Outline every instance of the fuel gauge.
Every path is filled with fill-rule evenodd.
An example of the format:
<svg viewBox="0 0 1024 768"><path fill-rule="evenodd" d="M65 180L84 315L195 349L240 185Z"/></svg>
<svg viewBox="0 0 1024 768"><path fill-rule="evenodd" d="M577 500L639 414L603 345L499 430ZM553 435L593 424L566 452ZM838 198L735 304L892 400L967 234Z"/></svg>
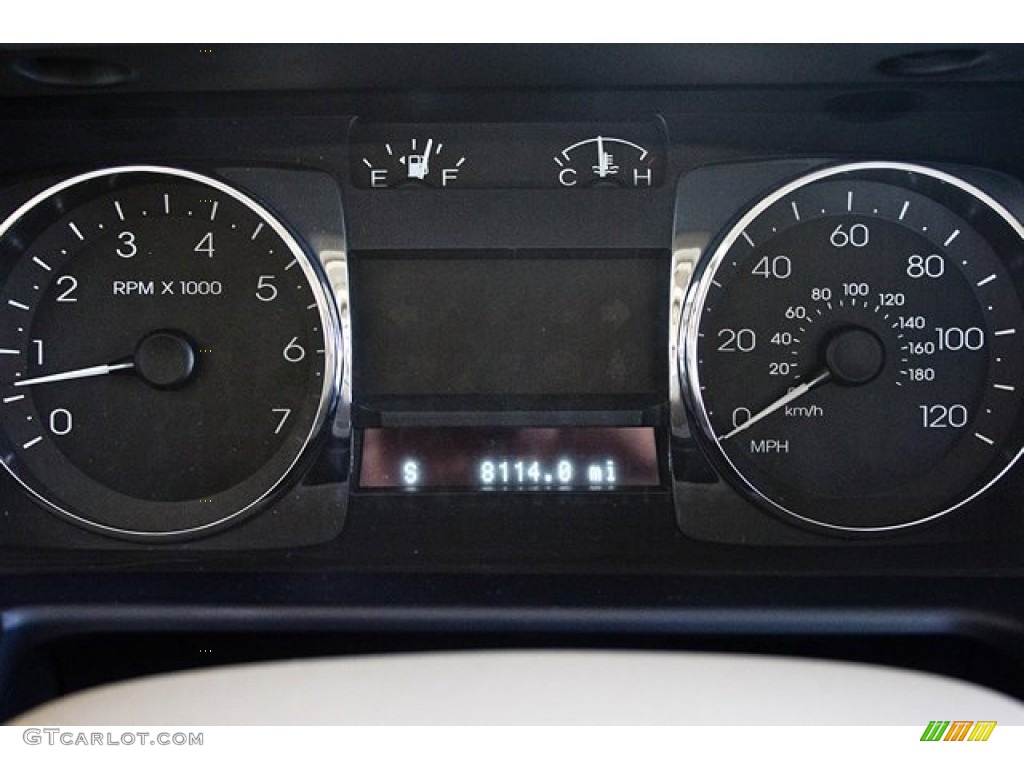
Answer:
<svg viewBox="0 0 1024 768"><path fill-rule="evenodd" d="M588 187L602 185L622 187L649 187L660 184L660 171L657 166L654 153L634 142L621 138L599 135L581 140L566 147L553 158L557 168L558 184L564 187Z"/></svg>
<svg viewBox="0 0 1024 768"><path fill-rule="evenodd" d="M459 152L450 150L443 141L432 137L413 137L408 140L391 142L387 141L367 147L356 164L363 166L355 173L358 185L369 188L388 188L406 185L420 185L432 187L450 187L457 184L466 157Z"/></svg>

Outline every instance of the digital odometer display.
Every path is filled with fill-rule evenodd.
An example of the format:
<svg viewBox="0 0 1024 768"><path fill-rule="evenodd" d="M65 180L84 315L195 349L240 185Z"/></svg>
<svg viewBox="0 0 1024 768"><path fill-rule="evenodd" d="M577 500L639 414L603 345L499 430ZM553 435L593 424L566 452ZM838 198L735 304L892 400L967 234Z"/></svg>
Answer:
<svg viewBox="0 0 1024 768"><path fill-rule="evenodd" d="M415 428L367 428L363 434L360 486L365 489L474 489L492 491L541 491L596 490L659 486L660 480L654 428L648 427Z"/></svg>

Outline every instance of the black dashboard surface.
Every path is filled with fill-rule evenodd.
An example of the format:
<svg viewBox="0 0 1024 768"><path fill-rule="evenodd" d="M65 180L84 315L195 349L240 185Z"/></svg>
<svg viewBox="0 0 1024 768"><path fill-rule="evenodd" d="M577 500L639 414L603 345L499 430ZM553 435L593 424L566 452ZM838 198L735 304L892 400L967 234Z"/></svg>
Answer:
<svg viewBox="0 0 1024 768"><path fill-rule="evenodd" d="M855 161L914 163L978 180L1013 212L1022 211L1024 52L1019 46L812 46L212 46L7 46L0 53L0 199L5 217L32 195L61 180L102 168L152 166L187 169L238 187L267 205L321 260L339 299L345 365L332 429L274 505L210 536L159 543L104 536L72 524L33 502L6 472L0 479L0 714L7 716L66 691L149 672L255 659L448 648L557 647L716 649L860 659L939 671L1024 697L1024 536L1020 534L1024 477L1017 467L972 506L935 523L888 536L833 536L791 525L749 503L702 457L679 401L672 290L674 256L702 237L705 250L753 201L806 170ZM656 484L615 488L604 454L558 456L509 488L360 487L366 431L458 428L480 434L499 429L648 429L656 444ZM410 155L429 137L467 160L464 173L393 165L415 183L378 189L364 172L407 142ZM633 131L659 164L649 185L642 169L622 185L601 155L606 139ZM576 143L600 138L593 173L612 182L585 188L558 182ZM503 457L472 454L478 471L515 473L518 447ZM592 473L589 487L543 479L562 471ZM345 254L344 281L331 272L326 253ZM469 183L474 163L492 169L476 183Z"/></svg>

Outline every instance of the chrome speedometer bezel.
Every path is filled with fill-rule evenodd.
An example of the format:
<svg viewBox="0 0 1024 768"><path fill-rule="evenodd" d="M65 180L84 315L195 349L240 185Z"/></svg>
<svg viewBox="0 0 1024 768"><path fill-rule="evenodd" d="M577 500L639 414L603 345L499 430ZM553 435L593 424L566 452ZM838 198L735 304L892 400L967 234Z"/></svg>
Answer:
<svg viewBox="0 0 1024 768"><path fill-rule="evenodd" d="M729 457L711 423L703 394L698 362L698 337L701 314L718 270L726 256L751 224L782 199L811 184L849 173L879 171L921 176L948 185L976 200L1008 225L1019 241L1024 244L1024 225L1006 206L986 191L951 172L916 163L872 160L829 164L806 171L761 197L728 225L696 263L683 300L675 343L674 362L686 413L709 460L750 501L801 527L844 535L883 534L917 527L937 520L970 504L987 492L1012 470L1024 453L1024 442L1014 447L998 472L968 494L937 510L910 521L878 526L849 526L818 520L790 509L773 499L745 476Z"/></svg>

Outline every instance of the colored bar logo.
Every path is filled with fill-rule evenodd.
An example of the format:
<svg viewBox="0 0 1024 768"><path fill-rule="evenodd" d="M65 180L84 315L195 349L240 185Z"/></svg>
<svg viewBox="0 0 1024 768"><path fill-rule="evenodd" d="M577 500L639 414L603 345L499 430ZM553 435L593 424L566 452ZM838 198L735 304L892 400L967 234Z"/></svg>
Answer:
<svg viewBox="0 0 1024 768"><path fill-rule="evenodd" d="M997 725L997 721L930 721L919 740L924 741L987 741Z"/></svg>

